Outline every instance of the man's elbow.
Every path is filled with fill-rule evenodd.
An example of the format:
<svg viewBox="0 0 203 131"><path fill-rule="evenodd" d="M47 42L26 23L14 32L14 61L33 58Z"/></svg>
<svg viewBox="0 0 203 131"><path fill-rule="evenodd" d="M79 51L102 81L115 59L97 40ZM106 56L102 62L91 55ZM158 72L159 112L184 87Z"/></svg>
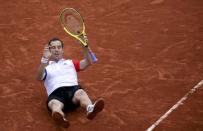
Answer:
<svg viewBox="0 0 203 131"><path fill-rule="evenodd" d="M37 80L41 81L42 79L41 75L39 74L37 74L36 79Z"/></svg>

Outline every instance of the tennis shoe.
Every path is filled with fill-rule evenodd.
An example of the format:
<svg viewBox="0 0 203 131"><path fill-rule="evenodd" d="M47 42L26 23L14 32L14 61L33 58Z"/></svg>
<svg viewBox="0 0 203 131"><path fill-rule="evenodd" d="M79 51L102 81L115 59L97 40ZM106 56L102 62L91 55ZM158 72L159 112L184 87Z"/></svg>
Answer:
<svg viewBox="0 0 203 131"><path fill-rule="evenodd" d="M52 116L56 123L60 125L65 128L68 128L70 124L68 120L58 112L54 112L53 111Z"/></svg>
<svg viewBox="0 0 203 131"><path fill-rule="evenodd" d="M97 114L103 110L104 106L104 100L101 98L98 99L98 101L97 99L93 105L93 110L88 112L87 113L87 119L91 120L94 119Z"/></svg>

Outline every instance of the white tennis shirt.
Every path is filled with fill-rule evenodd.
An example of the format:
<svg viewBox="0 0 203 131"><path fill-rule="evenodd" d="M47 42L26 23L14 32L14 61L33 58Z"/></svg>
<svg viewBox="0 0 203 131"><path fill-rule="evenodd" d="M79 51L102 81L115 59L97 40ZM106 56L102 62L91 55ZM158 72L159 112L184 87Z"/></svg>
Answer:
<svg viewBox="0 0 203 131"><path fill-rule="evenodd" d="M77 73L79 70L79 61L75 60L68 60L62 59L57 62L53 61L49 61L49 65L45 68L44 76L43 74L44 85L46 89L48 96L55 90L59 88L60 87L67 86L71 86L78 85L78 82Z"/></svg>

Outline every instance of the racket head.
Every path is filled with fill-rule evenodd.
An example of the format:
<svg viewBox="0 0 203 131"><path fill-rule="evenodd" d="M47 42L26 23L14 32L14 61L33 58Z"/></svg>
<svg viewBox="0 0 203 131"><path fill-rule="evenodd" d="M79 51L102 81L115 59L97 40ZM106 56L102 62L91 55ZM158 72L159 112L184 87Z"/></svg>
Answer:
<svg viewBox="0 0 203 131"><path fill-rule="evenodd" d="M65 31L75 36L79 36L83 34L84 34L85 29L84 22L83 18L82 17L79 13L78 11L73 8L66 8L62 10L60 14L60 21Z"/></svg>

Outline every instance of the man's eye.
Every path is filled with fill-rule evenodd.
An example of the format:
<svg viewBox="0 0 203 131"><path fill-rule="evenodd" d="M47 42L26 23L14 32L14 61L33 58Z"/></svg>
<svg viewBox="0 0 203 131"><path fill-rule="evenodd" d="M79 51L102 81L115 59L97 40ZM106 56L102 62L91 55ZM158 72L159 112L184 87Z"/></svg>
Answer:
<svg viewBox="0 0 203 131"><path fill-rule="evenodd" d="M52 48L51 46L51 49L55 49L54 45Z"/></svg>

